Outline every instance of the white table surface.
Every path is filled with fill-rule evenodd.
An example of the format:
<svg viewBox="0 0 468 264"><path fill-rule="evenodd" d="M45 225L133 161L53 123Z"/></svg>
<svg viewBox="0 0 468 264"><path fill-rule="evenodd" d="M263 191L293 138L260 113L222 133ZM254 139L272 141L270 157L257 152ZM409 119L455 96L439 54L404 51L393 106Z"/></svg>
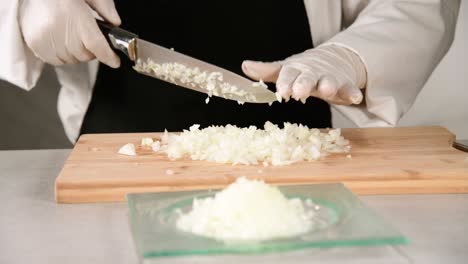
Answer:
<svg viewBox="0 0 468 264"><path fill-rule="evenodd" d="M49 264L78 263L139 263L128 224L126 203L76 204L56 204L54 200L54 181L71 150L37 150L35 151L0 151L0 199L3 204L0 209L0 263L45 263ZM307 263L468 263L468 194L456 195L403 195L381 196L361 196L362 200L391 223L412 241L409 245L394 247L357 247L334 249L319 249L255 256L221 256L154 259L154 263Z"/></svg>

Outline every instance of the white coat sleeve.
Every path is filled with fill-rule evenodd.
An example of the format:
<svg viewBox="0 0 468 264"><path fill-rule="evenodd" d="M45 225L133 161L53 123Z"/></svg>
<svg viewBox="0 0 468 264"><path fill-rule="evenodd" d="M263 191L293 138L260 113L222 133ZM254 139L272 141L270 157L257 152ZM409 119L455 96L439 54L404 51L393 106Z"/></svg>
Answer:
<svg viewBox="0 0 468 264"><path fill-rule="evenodd" d="M360 127L381 126L395 126L404 113L409 110L419 92L437 65L448 50L453 40L456 22L460 3L459 0L372 0L362 11L350 26L322 45L334 44L343 46L356 52L361 58L367 69L367 84L365 90L365 100L363 104L356 106L332 106Z"/></svg>
<svg viewBox="0 0 468 264"><path fill-rule="evenodd" d="M28 90L34 87L42 72L44 64L41 60L37 58L27 46L23 40L18 20L20 0L2 0L0 3L0 32L1 40L0 57L1 61L0 66L0 79L7 81L21 88Z"/></svg>

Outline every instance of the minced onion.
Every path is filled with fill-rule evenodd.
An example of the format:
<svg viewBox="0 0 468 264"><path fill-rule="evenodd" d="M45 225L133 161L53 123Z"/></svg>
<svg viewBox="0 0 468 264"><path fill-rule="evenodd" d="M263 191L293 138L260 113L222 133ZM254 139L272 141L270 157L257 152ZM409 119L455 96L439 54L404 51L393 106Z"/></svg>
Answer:
<svg viewBox="0 0 468 264"><path fill-rule="evenodd" d="M160 151L166 153L170 159L179 159L187 155L193 160L203 160L221 163L243 164L247 165L260 163L265 166L271 165L288 165L296 162L317 160L328 153L346 153L350 151L349 141L343 138L340 129L331 129L326 132L322 132L318 129L310 129L306 126L288 123L284 123L284 129L270 122L266 122L263 129L252 126L243 129L233 125L221 126L211 126L200 130L200 125L195 125L179 134L165 132L162 138Z"/></svg>
<svg viewBox="0 0 468 264"><path fill-rule="evenodd" d="M316 210L320 209L309 198L304 202L298 198L287 199L276 187L270 186L261 181L251 180L242 177L222 191L215 194L215 196L201 199L193 199L192 210L186 213L179 212L179 216L176 222L176 227L183 231L224 241L237 241L242 240L259 241L277 238L284 238L297 236L308 232L318 227L315 220Z"/></svg>
<svg viewBox="0 0 468 264"><path fill-rule="evenodd" d="M119 149L118 154L120 154L130 156L136 156L136 152L134 144L130 143L127 144L123 146Z"/></svg>
<svg viewBox="0 0 468 264"><path fill-rule="evenodd" d="M136 70L140 72L150 73L155 76L169 82L176 84L182 84L194 87L198 87L207 91L208 97L215 96L229 97L236 96L244 97L247 101L255 102L256 98L254 94L249 93L244 90L240 89L236 86L224 81L223 73L219 72L210 72L202 70L197 67L192 68L180 63L172 62L174 63L166 63L158 64L148 58L146 62L138 60L134 68ZM252 87L261 87L267 89L267 86L262 81L252 83ZM239 104L243 104L243 101L238 101ZM205 102L208 103L210 99L206 99Z"/></svg>
<svg viewBox="0 0 468 264"><path fill-rule="evenodd" d="M143 147L151 147L153 143L154 142L152 138L148 137L145 137L141 139L141 144L139 144Z"/></svg>
<svg viewBox="0 0 468 264"><path fill-rule="evenodd" d="M154 152L158 152L160 150L161 146L161 145L160 141L156 141L152 143L151 147Z"/></svg>

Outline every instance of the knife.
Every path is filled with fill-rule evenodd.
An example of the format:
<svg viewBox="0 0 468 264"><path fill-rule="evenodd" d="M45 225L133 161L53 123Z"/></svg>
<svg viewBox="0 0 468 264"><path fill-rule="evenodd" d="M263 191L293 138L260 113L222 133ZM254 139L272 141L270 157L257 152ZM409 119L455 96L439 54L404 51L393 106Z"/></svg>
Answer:
<svg viewBox="0 0 468 264"><path fill-rule="evenodd" d="M455 148L462 151L467 152L468 152L468 140L456 140L458 141L454 141L453 146Z"/></svg>
<svg viewBox="0 0 468 264"><path fill-rule="evenodd" d="M134 69L138 72L161 80L170 82L182 87L204 93L211 97L212 95L235 101L242 103L246 102L253 103L272 103L277 100L276 95L260 83L256 83L230 71L172 50L141 39L135 34L97 19L98 25L112 48L124 53L128 58L135 63ZM170 72L175 68L193 77L194 73L198 73L199 78L185 80L178 75L172 76ZM203 81L204 76L209 76L213 77L207 81Z"/></svg>

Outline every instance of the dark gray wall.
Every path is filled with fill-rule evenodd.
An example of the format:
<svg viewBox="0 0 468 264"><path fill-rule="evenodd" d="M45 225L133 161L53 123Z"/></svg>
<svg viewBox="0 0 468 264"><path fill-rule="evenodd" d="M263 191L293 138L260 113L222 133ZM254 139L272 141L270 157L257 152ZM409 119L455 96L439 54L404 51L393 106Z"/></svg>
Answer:
<svg viewBox="0 0 468 264"><path fill-rule="evenodd" d="M69 148L72 146L66 137L57 112L57 99L59 88L55 73L51 67L46 67L36 87L29 92L25 91L6 82L0 80L0 150L13 149L44 149Z"/></svg>

